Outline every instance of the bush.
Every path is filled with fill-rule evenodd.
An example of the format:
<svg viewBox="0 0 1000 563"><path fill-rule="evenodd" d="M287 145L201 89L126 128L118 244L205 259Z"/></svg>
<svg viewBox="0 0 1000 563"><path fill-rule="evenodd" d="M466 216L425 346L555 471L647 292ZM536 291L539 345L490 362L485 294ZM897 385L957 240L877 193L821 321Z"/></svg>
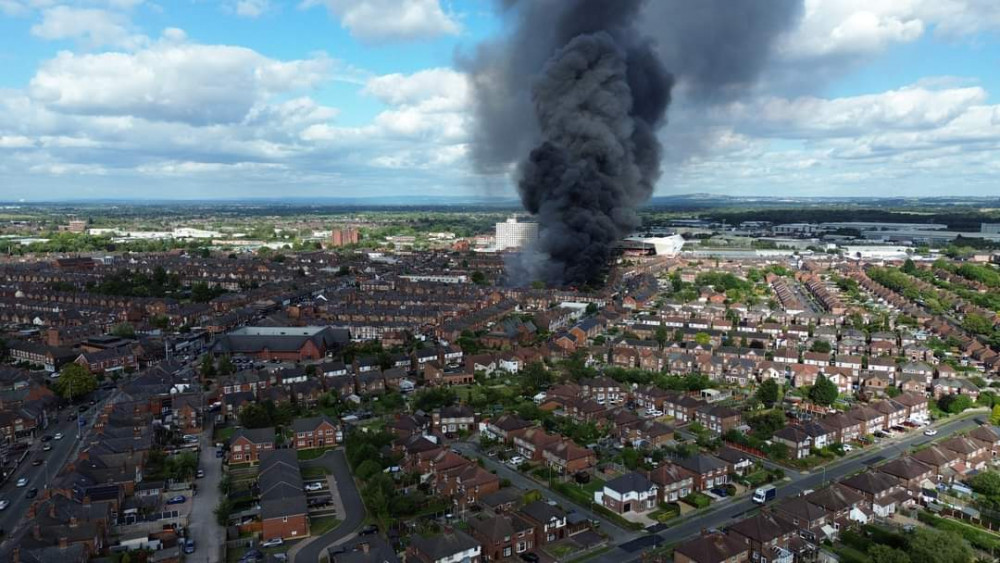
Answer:
<svg viewBox="0 0 1000 563"><path fill-rule="evenodd" d="M697 508L703 508L709 506L711 503L711 498L699 492L693 492L682 499L686 503Z"/></svg>

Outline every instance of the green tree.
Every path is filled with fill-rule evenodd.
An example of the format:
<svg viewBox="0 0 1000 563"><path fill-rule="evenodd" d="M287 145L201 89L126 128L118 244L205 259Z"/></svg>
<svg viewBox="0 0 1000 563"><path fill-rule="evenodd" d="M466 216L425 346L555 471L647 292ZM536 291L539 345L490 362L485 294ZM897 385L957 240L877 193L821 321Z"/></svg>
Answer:
<svg viewBox="0 0 1000 563"><path fill-rule="evenodd" d="M813 352L824 353L830 353L831 349L831 345L827 340L815 340L809 350Z"/></svg>
<svg viewBox="0 0 1000 563"><path fill-rule="evenodd" d="M934 529L921 527L917 529L909 543L908 552L912 563L971 563L973 559L973 551L964 539L956 533L939 531Z"/></svg>
<svg viewBox="0 0 1000 563"><path fill-rule="evenodd" d="M906 552L886 545L878 544L874 544L868 550L868 554L871 559L872 563L910 563L910 557Z"/></svg>
<svg viewBox="0 0 1000 563"><path fill-rule="evenodd" d="M901 271L907 274L913 274L917 271L915 264L912 259L907 258L902 266Z"/></svg>
<svg viewBox="0 0 1000 563"><path fill-rule="evenodd" d="M1000 425L1000 404L997 404L993 407L990 419L990 423L995 426Z"/></svg>
<svg viewBox="0 0 1000 563"><path fill-rule="evenodd" d="M773 379L767 378L757 390L756 395L757 400L764 404L766 408L771 408L774 404L778 402L780 390L777 382Z"/></svg>
<svg viewBox="0 0 1000 563"><path fill-rule="evenodd" d="M95 390L98 384L96 377L87 370L84 366L74 363L69 363L60 370L60 375L54 386L57 393L61 396L70 400L87 394Z"/></svg>
<svg viewBox="0 0 1000 563"><path fill-rule="evenodd" d="M214 360L211 354L205 354L202 358L200 370L202 377L208 378L216 375L216 369Z"/></svg>
<svg viewBox="0 0 1000 563"><path fill-rule="evenodd" d="M470 279L473 283L477 285L487 285L487 280L485 274L481 271L477 270L471 273Z"/></svg>
<svg viewBox="0 0 1000 563"><path fill-rule="evenodd" d="M817 376L816 382L809 391L809 398L814 402L821 405L828 406L832 404L837 398L839 393L836 385L822 374Z"/></svg>
<svg viewBox="0 0 1000 563"><path fill-rule="evenodd" d="M664 347L669 338L669 334L667 329L665 325L660 325L656 328L654 337L658 344L661 349Z"/></svg>
<svg viewBox="0 0 1000 563"><path fill-rule="evenodd" d="M236 368L231 359L228 355L225 355L220 358L217 370L220 375L228 375L232 374L236 372Z"/></svg>
<svg viewBox="0 0 1000 563"><path fill-rule="evenodd" d="M945 395L938 400L938 405L941 410L953 414L958 414L972 407L974 403L968 395Z"/></svg>
<svg viewBox="0 0 1000 563"><path fill-rule="evenodd" d="M112 329L111 334L119 337L126 338L131 338L135 336L135 329L131 324L127 323L122 323L115 325Z"/></svg>
<svg viewBox="0 0 1000 563"><path fill-rule="evenodd" d="M222 499L214 510L217 522L217 524L223 527L227 527L229 523L229 518L233 510L232 504L228 497L223 497Z"/></svg>
<svg viewBox="0 0 1000 563"><path fill-rule="evenodd" d="M696 343L702 346L707 346L711 343L711 338L709 334L704 332L699 332L695 334L694 339Z"/></svg>
<svg viewBox="0 0 1000 563"><path fill-rule="evenodd" d="M990 497L1000 497L1000 473L993 471L984 471L973 476L968 482L971 488L977 493Z"/></svg>
<svg viewBox="0 0 1000 563"><path fill-rule="evenodd" d="M366 481L377 473L381 472L383 468L379 462L373 459L366 459L359 465L355 471L355 476L363 481Z"/></svg>
<svg viewBox="0 0 1000 563"><path fill-rule="evenodd" d="M209 301L215 297L215 292L204 282L197 282L191 286L191 299L196 302L200 303L204 303Z"/></svg>
<svg viewBox="0 0 1000 563"><path fill-rule="evenodd" d="M266 405L259 403L251 403L242 409L239 415L239 420L241 425L247 428L266 428L274 425L271 415L268 410Z"/></svg>

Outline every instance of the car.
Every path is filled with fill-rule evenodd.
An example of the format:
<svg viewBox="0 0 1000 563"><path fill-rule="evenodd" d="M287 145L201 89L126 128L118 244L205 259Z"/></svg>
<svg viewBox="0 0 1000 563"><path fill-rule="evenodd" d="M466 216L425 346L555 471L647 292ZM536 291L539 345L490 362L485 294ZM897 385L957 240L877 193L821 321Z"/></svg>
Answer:
<svg viewBox="0 0 1000 563"><path fill-rule="evenodd" d="M45 435L41 438L41 442L48 442L52 440L53 440L53 436L49 435Z"/></svg>
<svg viewBox="0 0 1000 563"><path fill-rule="evenodd" d="M82 413L86 412L89 408L87 405L80 405L78 408L78 412Z"/></svg>
<svg viewBox="0 0 1000 563"><path fill-rule="evenodd" d="M178 495L169 499L166 504L170 505L181 504L186 501L186 497L183 495Z"/></svg>
<svg viewBox="0 0 1000 563"><path fill-rule="evenodd" d="M274 553L273 555L272 553L272 558L277 561L288 561L288 557L286 553Z"/></svg>
<svg viewBox="0 0 1000 563"><path fill-rule="evenodd" d="M196 549L195 547L195 543L193 539L187 539L184 544L184 554L190 554L194 553Z"/></svg>
<svg viewBox="0 0 1000 563"><path fill-rule="evenodd" d="M10 503L7 499L0 499L0 511L4 510L8 507Z"/></svg>
<svg viewBox="0 0 1000 563"><path fill-rule="evenodd" d="M313 482L305 484L305 490L310 492L322 490L324 486L319 482Z"/></svg>
<svg viewBox="0 0 1000 563"><path fill-rule="evenodd" d="M32 466L36 466L35 467L39 466L44 462L42 458L35 458L32 462Z"/></svg>
<svg viewBox="0 0 1000 563"><path fill-rule="evenodd" d="M716 495L723 498L728 496L728 492L724 489L720 487L721 488L714 488L709 491Z"/></svg>
<svg viewBox="0 0 1000 563"><path fill-rule="evenodd" d="M37 496L38 492L38 488L36 487L31 487L33 488L29 489L26 495L26 498L34 498Z"/></svg>
<svg viewBox="0 0 1000 563"><path fill-rule="evenodd" d="M45 451L50 451L52 448L51 444L47 443L46 442L43 446L42 450Z"/></svg>
<svg viewBox="0 0 1000 563"><path fill-rule="evenodd" d="M844 452L851 452L853 449L853 447L849 444L843 444L842 448Z"/></svg>
<svg viewBox="0 0 1000 563"><path fill-rule="evenodd" d="M251 549L246 552L239 561L241 563L251 563L264 560L264 553L257 549Z"/></svg>
<svg viewBox="0 0 1000 563"><path fill-rule="evenodd" d="M216 451L216 458L220 458L224 457L224 450L220 449L219 449L217 450Z"/></svg>
<svg viewBox="0 0 1000 563"><path fill-rule="evenodd" d="M363 536L366 535L371 535L379 533L379 527L374 524L370 524L365 526L360 530L359 535Z"/></svg>
<svg viewBox="0 0 1000 563"><path fill-rule="evenodd" d="M205 475L204 469L200 468L198 468L196 474L196 478L203 478Z"/></svg>
<svg viewBox="0 0 1000 563"><path fill-rule="evenodd" d="M508 460L507 464L511 467L515 468L522 464L525 461L523 457L519 455L515 455Z"/></svg>
<svg viewBox="0 0 1000 563"><path fill-rule="evenodd" d="M24 477L22 477L18 479L16 483L16 487L25 487L28 483L28 479Z"/></svg>
<svg viewBox="0 0 1000 563"><path fill-rule="evenodd" d="M931 428L924 431L924 435L927 436L933 436L937 434L939 432L935 429Z"/></svg>
<svg viewBox="0 0 1000 563"><path fill-rule="evenodd" d="M92 400L89 401L89 405L92 406L96 405L97 403L97 401L92 399Z"/></svg>
<svg viewBox="0 0 1000 563"><path fill-rule="evenodd" d="M182 439L186 442L189 443L197 443L199 439L196 435L185 434Z"/></svg>
<svg viewBox="0 0 1000 563"><path fill-rule="evenodd" d="M521 559L529 563L536 563L539 561L539 557L537 554L530 552L526 552L521 554L520 555Z"/></svg>
<svg viewBox="0 0 1000 563"><path fill-rule="evenodd" d="M56 440L60 440L63 438L63 434L61 433L57 433L54 435L54 439Z"/></svg>
<svg viewBox="0 0 1000 563"><path fill-rule="evenodd" d="M283 545L284 542L282 538L277 537L269 540L265 541L260 544L261 547L266 548L277 547Z"/></svg>

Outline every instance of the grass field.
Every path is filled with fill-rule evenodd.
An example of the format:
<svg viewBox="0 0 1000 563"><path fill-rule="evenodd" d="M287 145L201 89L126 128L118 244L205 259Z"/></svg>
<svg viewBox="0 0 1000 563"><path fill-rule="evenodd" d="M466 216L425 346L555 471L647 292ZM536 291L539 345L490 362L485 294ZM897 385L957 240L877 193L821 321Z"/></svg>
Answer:
<svg viewBox="0 0 1000 563"><path fill-rule="evenodd" d="M330 473L328 469L324 467L308 467L304 468L301 468L300 472L304 480L313 480L320 479L324 477Z"/></svg>
<svg viewBox="0 0 1000 563"><path fill-rule="evenodd" d="M310 518L310 534L313 536L320 536L340 525L341 520L333 516L323 516L323 517Z"/></svg>

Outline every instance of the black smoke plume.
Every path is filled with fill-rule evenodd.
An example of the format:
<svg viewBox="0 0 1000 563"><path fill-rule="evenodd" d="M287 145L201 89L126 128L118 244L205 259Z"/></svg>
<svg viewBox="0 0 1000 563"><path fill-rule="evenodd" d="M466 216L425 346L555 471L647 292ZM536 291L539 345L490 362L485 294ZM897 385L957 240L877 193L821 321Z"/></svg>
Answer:
<svg viewBox="0 0 1000 563"><path fill-rule="evenodd" d="M747 2L724 0L657 0L646 7L642 0L505 0L501 6L510 33L499 41L482 45L473 58L459 62L470 75L475 93L476 121L472 154L476 167L483 172L499 172L518 162L518 188L525 210L536 216L540 229L538 245L523 254L513 278L525 281L542 280L552 284L578 284L596 281L605 268L617 241L640 225L636 209L649 199L659 175L662 149L656 133L664 123L676 75L704 95L726 97L753 80L771 48L772 39L794 19L802 0ZM669 73L662 61L665 56L678 66Z"/></svg>

